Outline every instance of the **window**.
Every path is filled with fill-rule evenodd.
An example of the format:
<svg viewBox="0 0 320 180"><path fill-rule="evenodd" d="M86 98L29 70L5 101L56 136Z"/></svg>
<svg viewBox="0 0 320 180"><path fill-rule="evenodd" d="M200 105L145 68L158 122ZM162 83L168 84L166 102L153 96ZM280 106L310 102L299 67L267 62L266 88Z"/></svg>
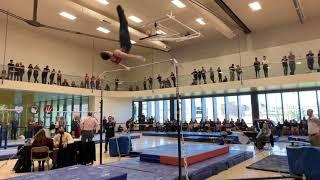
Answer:
<svg viewBox="0 0 320 180"><path fill-rule="evenodd" d="M72 108L72 99L67 99L67 109L66 109L67 111L64 116L65 116L65 119L67 123L67 131L70 132L71 132L71 124Z"/></svg>
<svg viewBox="0 0 320 180"><path fill-rule="evenodd" d="M259 111L259 118L262 119L267 119L267 111L266 98L265 94L258 94Z"/></svg>
<svg viewBox="0 0 320 180"><path fill-rule="evenodd" d="M185 103L186 109L185 107L186 111L186 122L189 123L191 119L191 99L185 99Z"/></svg>
<svg viewBox="0 0 320 180"><path fill-rule="evenodd" d="M195 101L195 106L196 110L195 108L196 112L196 117L195 117L197 122L200 122L202 118L202 105L201 98L196 98Z"/></svg>
<svg viewBox="0 0 320 180"><path fill-rule="evenodd" d="M151 115L154 119L155 115L155 102L153 101L149 101L148 104L148 112L147 117L151 117Z"/></svg>
<svg viewBox="0 0 320 180"><path fill-rule="evenodd" d="M142 114L146 116L147 116L147 102L142 102Z"/></svg>
<svg viewBox="0 0 320 180"><path fill-rule="evenodd" d="M134 102L133 105L133 116L134 120L138 120L139 106L139 102Z"/></svg>
<svg viewBox="0 0 320 180"><path fill-rule="evenodd" d="M163 123L163 118L164 120L163 113L163 101L159 101L159 122L162 123Z"/></svg>
<svg viewBox="0 0 320 180"><path fill-rule="evenodd" d="M293 120L294 119L299 121L300 119L298 97L298 92L285 92L287 93L282 93L282 98L284 114L284 119L291 120Z"/></svg>
<svg viewBox="0 0 320 180"><path fill-rule="evenodd" d="M165 120L169 119L170 121L170 100L164 100L164 118Z"/></svg>
<svg viewBox="0 0 320 180"><path fill-rule="evenodd" d="M233 119L235 121L237 118L238 120L238 107L237 96L227 96L226 99L227 118L230 120Z"/></svg>
<svg viewBox="0 0 320 180"><path fill-rule="evenodd" d="M209 98L205 98L206 106L206 115L207 115L206 119L211 120L213 120L214 119L213 114L213 98L211 97L207 97Z"/></svg>
<svg viewBox="0 0 320 180"><path fill-rule="evenodd" d="M240 119L244 119L244 120L248 126L251 126L253 122L252 121L252 113L251 96L249 95L242 95L238 97L239 115Z"/></svg>
<svg viewBox="0 0 320 180"><path fill-rule="evenodd" d="M82 111L81 109L82 113L81 111L81 117L82 117L86 116L88 111L89 111L89 107L88 103L89 103L88 97L83 97L82 100ZM60 106L62 102L63 105L63 101L60 101ZM63 110L61 109L60 109L61 111Z"/></svg>
<svg viewBox="0 0 320 180"><path fill-rule="evenodd" d="M215 99L217 107L217 119L218 117L220 121L222 121L226 118L225 114L226 116L225 111L225 102L224 97L215 97Z"/></svg>
<svg viewBox="0 0 320 180"><path fill-rule="evenodd" d="M281 100L281 93L271 93L266 95L267 102L268 116L269 119L277 123L278 122L282 123L283 121L282 103Z"/></svg>
<svg viewBox="0 0 320 180"><path fill-rule="evenodd" d="M317 104L316 91L301 91L300 93L299 91L300 104L301 114L301 118L306 117L307 119L307 110L309 109L313 109L314 116L317 117L318 117L318 111Z"/></svg>

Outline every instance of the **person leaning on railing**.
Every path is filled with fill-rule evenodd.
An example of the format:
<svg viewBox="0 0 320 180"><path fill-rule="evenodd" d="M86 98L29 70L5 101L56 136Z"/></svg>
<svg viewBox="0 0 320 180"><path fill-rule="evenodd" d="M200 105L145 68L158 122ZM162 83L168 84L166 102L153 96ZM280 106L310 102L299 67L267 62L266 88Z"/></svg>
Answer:
<svg viewBox="0 0 320 180"><path fill-rule="evenodd" d="M27 74L28 82L30 82L33 70L33 68L32 64L29 64L28 68L26 69L28 69Z"/></svg>
<svg viewBox="0 0 320 180"><path fill-rule="evenodd" d="M287 56L284 56L281 61L283 67L284 75L287 76L288 74L288 61Z"/></svg>
<svg viewBox="0 0 320 180"><path fill-rule="evenodd" d="M295 59L295 55L290 51L288 56L289 64L290 71L290 75L294 75L295 74L296 64Z"/></svg>
<svg viewBox="0 0 320 180"><path fill-rule="evenodd" d="M33 72L34 82L35 83L39 83L38 78L39 73L40 69L38 65L37 64L34 68Z"/></svg>
<svg viewBox="0 0 320 180"><path fill-rule="evenodd" d="M8 75L7 79L12 80L13 80L14 72L14 66L15 66L13 62L13 60L9 60L11 61L8 63Z"/></svg>

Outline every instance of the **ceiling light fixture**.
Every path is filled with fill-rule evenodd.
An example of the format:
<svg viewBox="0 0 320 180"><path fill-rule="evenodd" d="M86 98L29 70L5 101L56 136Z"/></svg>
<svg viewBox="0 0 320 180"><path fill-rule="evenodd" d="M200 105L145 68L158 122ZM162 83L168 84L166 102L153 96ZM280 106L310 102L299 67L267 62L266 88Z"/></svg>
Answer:
<svg viewBox="0 0 320 180"><path fill-rule="evenodd" d="M100 3L104 5L108 5L110 3L106 0L95 0L98 1Z"/></svg>
<svg viewBox="0 0 320 180"><path fill-rule="evenodd" d="M261 4L257 1L253 2L248 4L248 5L251 9L253 11L257 11L262 9Z"/></svg>
<svg viewBox="0 0 320 180"><path fill-rule="evenodd" d="M61 12L60 15L66 18L71 20L75 20L77 17L69 13L65 12Z"/></svg>
<svg viewBox="0 0 320 180"><path fill-rule="evenodd" d="M136 44L136 41L132 40L130 40L131 42L131 44Z"/></svg>
<svg viewBox="0 0 320 180"><path fill-rule="evenodd" d="M179 8L184 8L187 6L179 0L172 0L171 3L172 3Z"/></svg>
<svg viewBox="0 0 320 180"><path fill-rule="evenodd" d="M156 31L157 35L158 34L164 35L167 34L167 33L159 29L159 30Z"/></svg>
<svg viewBox="0 0 320 180"><path fill-rule="evenodd" d="M197 22L202 25L205 25L207 23L205 22L204 22L203 18L197 18L196 21Z"/></svg>
<svg viewBox="0 0 320 180"><path fill-rule="evenodd" d="M109 32L111 31L103 27L97 27L99 28L95 29L99 31L107 34L107 33L111 33Z"/></svg>
<svg viewBox="0 0 320 180"><path fill-rule="evenodd" d="M128 18L134 22L139 23L143 22L142 21L141 19L135 16L129 16Z"/></svg>

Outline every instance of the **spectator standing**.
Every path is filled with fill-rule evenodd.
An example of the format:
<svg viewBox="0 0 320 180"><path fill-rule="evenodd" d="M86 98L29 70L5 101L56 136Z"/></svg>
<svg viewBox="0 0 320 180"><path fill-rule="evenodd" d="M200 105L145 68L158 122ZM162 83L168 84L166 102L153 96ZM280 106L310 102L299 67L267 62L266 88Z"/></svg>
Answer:
<svg viewBox="0 0 320 180"><path fill-rule="evenodd" d="M153 78L150 76L149 75L148 81L149 85L149 89L152 90L153 84Z"/></svg>
<svg viewBox="0 0 320 180"><path fill-rule="evenodd" d="M49 77L50 83L51 85L54 84L54 80L56 72L55 69L53 69L50 74Z"/></svg>
<svg viewBox="0 0 320 180"><path fill-rule="evenodd" d="M19 63L16 63L14 71L14 81L19 81L20 77L19 79L20 75L20 67Z"/></svg>
<svg viewBox="0 0 320 180"><path fill-rule="evenodd" d="M118 91L119 81L119 79L117 77L115 80L115 91Z"/></svg>
<svg viewBox="0 0 320 180"><path fill-rule="evenodd" d="M95 79L96 81L95 76L92 75L90 82L90 85L91 89L95 89Z"/></svg>
<svg viewBox="0 0 320 180"><path fill-rule="evenodd" d="M310 142L312 146L320 146L320 123L319 119L313 116L313 111L312 109L308 109L307 111L308 119L308 133Z"/></svg>
<svg viewBox="0 0 320 180"><path fill-rule="evenodd" d="M217 68L219 82L222 82L222 72L220 67L218 67L218 70Z"/></svg>
<svg viewBox="0 0 320 180"><path fill-rule="evenodd" d="M40 69L38 65L37 64L34 68L33 75L34 79L34 83L39 83L38 78L39 73Z"/></svg>
<svg viewBox="0 0 320 180"><path fill-rule="evenodd" d="M13 62L13 60L9 60L11 61L8 63L8 75L7 79L12 80L13 80L14 74L14 70L15 66Z"/></svg>
<svg viewBox="0 0 320 180"><path fill-rule="evenodd" d="M29 64L27 74L28 82L30 82L33 70L33 68L32 64Z"/></svg>
<svg viewBox="0 0 320 180"><path fill-rule="evenodd" d="M198 74L197 70L195 68L194 70L191 74L193 75L193 83L191 84L196 85L197 84Z"/></svg>
<svg viewBox="0 0 320 180"><path fill-rule="evenodd" d="M96 89L99 90L101 89L100 84L101 82L99 77L97 77L96 82Z"/></svg>
<svg viewBox="0 0 320 180"><path fill-rule="evenodd" d="M63 82L62 81L62 86L69 86L69 84L67 80L65 78Z"/></svg>
<svg viewBox="0 0 320 180"><path fill-rule="evenodd" d="M14 116L11 123L11 140L16 140L16 137L19 123Z"/></svg>
<svg viewBox="0 0 320 180"><path fill-rule="evenodd" d="M72 135L75 139L76 138L80 138L81 133L80 124L80 115L75 115L74 117L74 121L73 119L71 127Z"/></svg>
<svg viewBox="0 0 320 180"><path fill-rule="evenodd" d="M88 75L88 73L86 73L85 78L85 88L89 89L87 88L89 88L89 84L90 78Z"/></svg>
<svg viewBox="0 0 320 180"><path fill-rule="evenodd" d="M163 87L162 86L162 76L161 78L160 74L158 74L157 79L159 83L159 88Z"/></svg>
<svg viewBox="0 0 320 180"><path fill-rule="evenodd" d="M96 119L94 118L92 113L90 112L88 112L88 116L84 117L82 120L80 125L81 129L81 140L83 143L87 141L88 139L88 142L91 142L94 136L94 133L98 125L98 123Z"/></svg>
<svg viewBox="0 0 320 180"><path fill-rule="evenodd" d="M319 70L320 68L320 49L318 52L318 60Z"/></svg>
<svg viewBox="0 0 320 180"><path fill-rule="evenodd" d="M223 82L228 82L228 80L226 76L224 76Z"/></svg>
<svg viewBox="0 0 320 180"><path fill-rule="evenodd" d="M212 67L211 66L209 70L210 76L210 80L211 78L212 83L215 83L214 76L214 72Z"/></svg>
<svg viewBox="0 0 320 180"><path fill-rule="evenodd" d="M234 81L235 77L235 68L233 63L229 68L230 74L230 81Z"/></svg>
<svg viewBox="0 0 320 180"><path fill-rule="evenodd" d="M147 78L145 77L144 76L143 85L144 90L147 90Z"/></svg>
<svg viewBox="0 0 320 180"><path fill-rule="evenodd" d="M289 61L290 75L294 75L295 74L296 64L295 59L295 55L291 52L290 51L288 58Z"/></svg>
<svg viewBox="0 0 320 180"><path fill-rule="evenodd" d="M105 136L105 152L109 151L108 150L108 146L110 138L114 137L115 135L115 124L112 120L112 117L110 116L109 115L108 120L105 124L104 122Z"/></svg>
<svg viewBox="0 0 320 180"><path fill-rule="evenodd" d="M85 88L84 81L81 81L80 84L80 88Z"/></svg>
<svg viewBox="0 0 320 180"><path fill-rule="evenodd" d="M313 54L311 50L309 50L309 51L306 55L307 63L309 70L312 71L313 70L314 62L314 52Z"/></svg>
<svg viewBox="0 0 320 180"><path fill-rule="evenodd" d="M72 81L71 83L71 87L77 87L75 81Z"/></svg>
<svg viewBox="0 0 320 180"><path fill-rule="evenodd" d="M20 81L24 80L23 79L23 78L25 71L25 67L21 61L20 63L19 76Z"/></svg>
<svg viewBox="0 0 320 180"><path fill-rule="evenodd" d="M106 83L105 89L106 91L110 91L110 86L107 84Z"/></svg>
<svg viewBox="0 0 320 180"><path fill-rule="evenodd" d="M47 84L47 78L48 74L50 71L48 64L43 70L42 73L42 84Z"/></svg>
<svg viewBox="0 0 320 180"><path fill-rule="evenodd" d="M58 70L57 77L57 85L61 85L59 86L63 85L61 84L62 78L62 74L60 70Z"/></svg>
<svg viewBox="0 0 320 180"><path fill-rule="evenodd" d="M204 84L207 84L206 77L206 70L204 68L203 66L201 71L202 79L204 80Z"/></svg>
<svg viewBox="0 0 320 180"><path fill-rule="evenodd" d="M199 69L197 73L198 79L198 84L201 84L201 80L202 74L200 70Z"/></svg>
<svg viewBox="0 0 320 180"><path fill-rule="evenodd" d="M170 76L173 83L173 86L176 87L176 78L174 73L172 71ZM200 75L201 75L201 74L200 73Z"/></svg>
<svg viewBox="0 0 320 180"><path fill-rule="evenodd" d="M253 65L254 65L255 72L256 78L257 80L258 76L260 79L260 60L259 62L257 57L255 57L255 60Z"/></svg>
<svg viewBox="0 0 320 180"><path fill-rule="evenodd" d="M265 78L268 78L268 70L269 68L268 63L268 59L267 61L266 56L263 56L262 64L263 66L264 74Z"/></svg>
<svg viewBox="0 0 320 180"><path fill-rule="evenodd" d="M242 69L240 65L237 65L236 68L237 77L238 81L240 81L242 72Z"/></svg>
<svg viewBox="0 0 320 180"><path fill-rule="evenodd" d="M284 56L281 61L282 63L284 75L287 76L288 74L288 61L287 56Z"/></svg>

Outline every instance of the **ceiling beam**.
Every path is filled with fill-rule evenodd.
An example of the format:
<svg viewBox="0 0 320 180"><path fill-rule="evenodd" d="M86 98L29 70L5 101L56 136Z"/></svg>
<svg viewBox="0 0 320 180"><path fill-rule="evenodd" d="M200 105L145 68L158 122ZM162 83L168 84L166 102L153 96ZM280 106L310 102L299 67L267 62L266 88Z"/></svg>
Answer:
<svg viewBox="0 0 320 180"><path fill-rule="evenodd" d="M222 0L215 0L215 1L230 18L233 19L234 22L241 28L244 33L248 34L252 32L242 20L236 15L226 3Z"/></svg>

